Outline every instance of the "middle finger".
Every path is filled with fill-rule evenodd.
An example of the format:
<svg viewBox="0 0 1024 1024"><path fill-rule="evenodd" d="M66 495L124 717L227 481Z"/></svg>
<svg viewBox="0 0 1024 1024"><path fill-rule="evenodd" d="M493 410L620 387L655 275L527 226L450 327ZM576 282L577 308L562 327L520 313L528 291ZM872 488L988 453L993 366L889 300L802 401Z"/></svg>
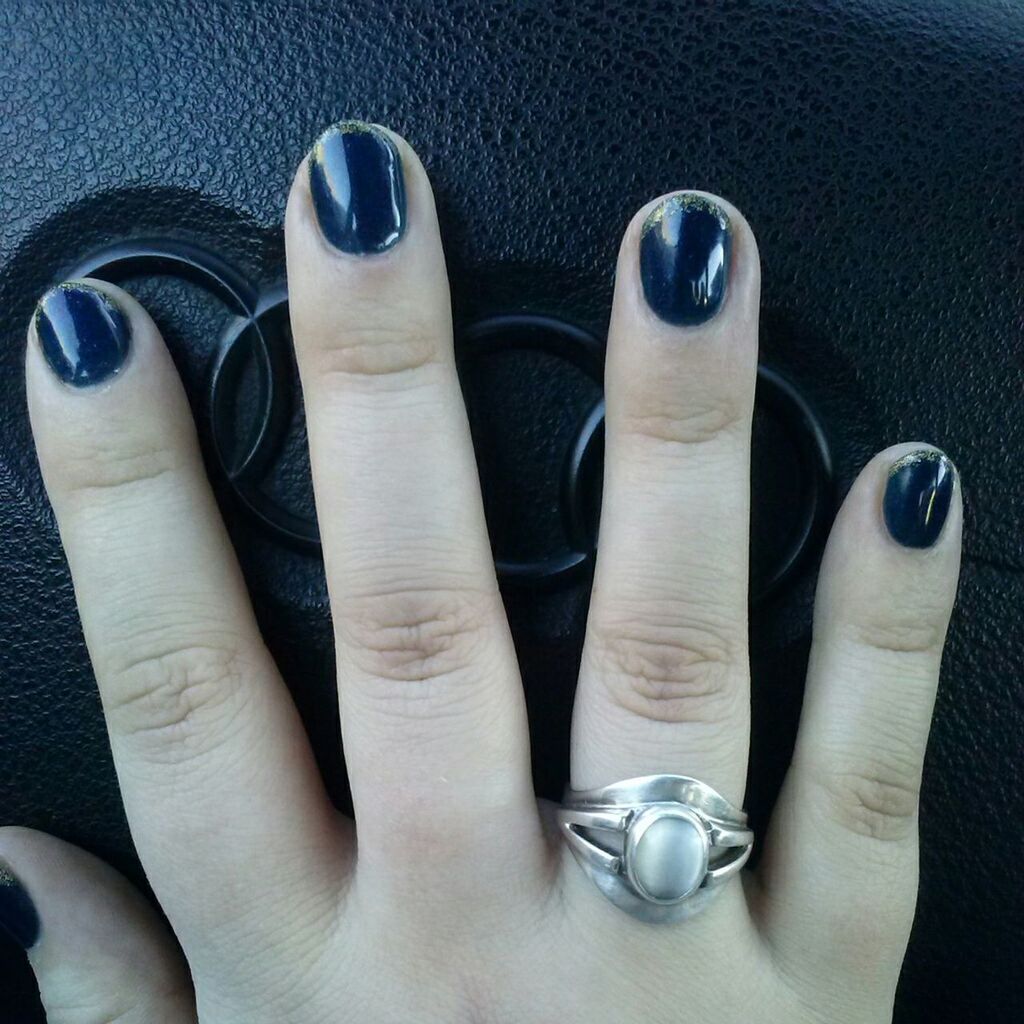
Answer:
<svg viewBox="0 0 1024 1024"><path fill-rule="evenodd" d="M524 701L487 537L473 451L455 367L447 278L430 186L422 166L407 143L378 127L346 122L325 132L295 179L286 220L289 285L296 348L306 404L313 474L335 630L342 729L359 834L360 872L377 869L417 885L420 865L433 872L440 860L451 877L452 849L471 859L497 835L512 856L507 837L537 817L530 775Z"/></svg>

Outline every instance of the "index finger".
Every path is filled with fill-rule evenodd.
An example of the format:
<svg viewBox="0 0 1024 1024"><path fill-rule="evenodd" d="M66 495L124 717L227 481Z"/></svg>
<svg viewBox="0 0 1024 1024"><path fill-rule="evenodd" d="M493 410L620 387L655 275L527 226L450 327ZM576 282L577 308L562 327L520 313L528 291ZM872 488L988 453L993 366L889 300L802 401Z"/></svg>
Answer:
<svg viewBox="0 0 1024 1024"><path fill-rule="evenodd" d="M151 318L127 293L98 280L61 284L42 298L30 330L27 364L29 410L41 468L71 569L82 622L106 717L115 763L133 837L154 889L187 950L229 937L240 913L236 891L266 892L267 876L301 889L325 883L337 842L335 823L297 713L259 634L242 578L204 474L188 404L170 357ZM256 897L245 906L251 916L262 902Z"/></svg>

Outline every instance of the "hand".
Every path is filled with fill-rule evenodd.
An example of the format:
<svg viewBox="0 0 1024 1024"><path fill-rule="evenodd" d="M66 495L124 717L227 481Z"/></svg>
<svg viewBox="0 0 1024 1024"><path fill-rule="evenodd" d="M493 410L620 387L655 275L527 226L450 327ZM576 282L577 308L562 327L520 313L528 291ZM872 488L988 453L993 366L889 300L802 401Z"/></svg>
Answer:
<svg viewBox="0 0 1024 1024"><path fill-rule="evenodd" d="M69 283L44 296L29 332L26 387L40 463L71 568L132 834L173 936L129 884L92 857L45 835L14 828L0 831L0 920L29 949L51 1022L486 1024L573 1022L878 1022L888 1020L916 900L916 808L923 754L958 569L962 511L955 470L937 450L916 442L887 449L869 462L844 500L822 561L800 738L758 870L726 884L703 912L679 924L643 924L608 902L575 861L532 792L526 717L516 660L496 584L455 365L446 274L430 187L418 158L401 138L352 123L327 132L298 171L288 202L286 232L291 310L335 629L342 730L358 829L330 806L294 706L261 640L200 460L186 398L152 320L128 294L102 282ZM607 451L600 549L573 725L571 783L583 789L655 772L694 775L742 806L749 733L747 626L749 450L757 355L759 260L752 229L733 206L703 192L655 199L628 225L619 256L607 354Z"/></svg>

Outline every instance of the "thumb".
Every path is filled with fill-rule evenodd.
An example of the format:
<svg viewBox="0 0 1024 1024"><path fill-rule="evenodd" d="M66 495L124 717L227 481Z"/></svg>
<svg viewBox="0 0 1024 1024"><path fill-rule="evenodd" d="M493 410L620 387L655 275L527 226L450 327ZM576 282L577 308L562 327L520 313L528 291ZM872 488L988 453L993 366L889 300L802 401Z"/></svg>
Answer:
<svg viewBox="0 0 1024 1024"><path fill-rule="evenodd" d="M46 834L20 827L0 828L0 929L27 951L50 1024L97 1024L114 1020L122 1024L195 1024L196 1014L190 977L184 960L169 930L139 893L122 876L100 860L78 848Z"/></svg>

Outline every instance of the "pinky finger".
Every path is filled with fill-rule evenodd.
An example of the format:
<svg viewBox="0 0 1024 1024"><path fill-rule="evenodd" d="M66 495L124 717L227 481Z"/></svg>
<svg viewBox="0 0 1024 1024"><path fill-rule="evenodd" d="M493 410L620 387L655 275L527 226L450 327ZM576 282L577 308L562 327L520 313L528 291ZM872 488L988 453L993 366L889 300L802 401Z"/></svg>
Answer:
<svg viewBox="0 0 1024 1024"><path fill-rule="evenodd" d="M804 704L794 758L774 814L761 876L762 925L779 963L792 974L828 980L832 991L845 990L855 1006L892 999L912 922L917 889L917 817L920 780L947 627L957 587L962 519L960 488L953 464L937 448L903 443L875 456L856 480L837 517L821 567Z"/></svg>
<svg viewBox="0 0 1024 1024"><path fill-rule="evenodd" d="M121 875L93 856L50 835L22 828L1 828L0 833L0 929L27 950L37 981L49 1024L102 1024L116 1020L120 1024L196 1024L196 1011L189 972L171 933L141 896Z"/></svg>

